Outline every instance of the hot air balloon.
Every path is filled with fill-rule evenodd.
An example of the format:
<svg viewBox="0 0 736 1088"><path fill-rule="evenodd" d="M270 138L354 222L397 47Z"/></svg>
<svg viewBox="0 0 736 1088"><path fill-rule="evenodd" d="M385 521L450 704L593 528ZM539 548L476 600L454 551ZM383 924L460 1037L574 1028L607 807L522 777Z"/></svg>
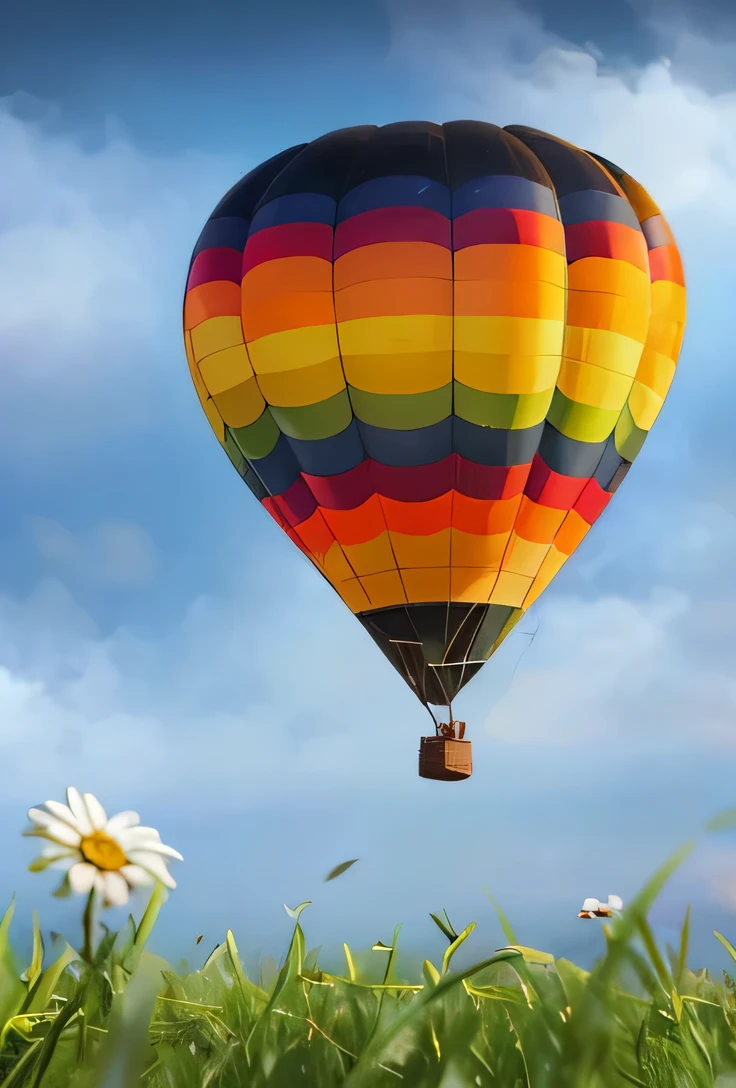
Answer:
<svg viewBox="0 0 736 1088"><path fill-rule="evenodd" d="M213 211L194 248L184 300L184 336L191 375L205 414L236 469L259 502L329 582L435 720L435 735L423 738L419 763L423 777L460 781L471 773L470 743L452 713L453 699L490 657L582 541L628 472L662 406L674 375L685 323L685 289L681 259L667 221L643 187L612 162L546 133L525 127L460 121L441 125L413 122L342 129L281 152L239 180ZM447 707L449 722L439 723L431 707Z"/></svg>

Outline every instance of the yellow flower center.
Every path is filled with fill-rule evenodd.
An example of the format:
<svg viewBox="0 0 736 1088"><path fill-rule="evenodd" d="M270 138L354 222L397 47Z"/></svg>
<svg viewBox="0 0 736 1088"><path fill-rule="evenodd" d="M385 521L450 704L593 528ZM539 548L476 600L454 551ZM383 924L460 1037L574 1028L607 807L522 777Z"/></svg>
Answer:
<svg viewBox="0 0 736 1088"><path fill-rule="evenodd" d="M111 837L102 831L94 831L92 834L83 838L80 845L81 852L86 861L92 864L101 870L114 871L121 869L127 862L126 856L120 845Z"/></svg>

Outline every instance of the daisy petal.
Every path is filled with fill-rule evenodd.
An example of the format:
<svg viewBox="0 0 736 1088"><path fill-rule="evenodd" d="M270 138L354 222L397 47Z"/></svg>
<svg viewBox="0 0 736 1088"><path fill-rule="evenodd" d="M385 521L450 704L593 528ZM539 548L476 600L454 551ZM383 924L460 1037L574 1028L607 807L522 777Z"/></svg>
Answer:
<svg viewBox="0 0 736 1088"><path fill-rule="evenodd" d="M88 894L91 890L95 882L97 871L94 866L86 862L78 862L69 871L68 878L71 890L77 894Z"/></svg>
<svg viewBox="0 0 736 1088"><path fill-rule="evenodd" d="M600 904L598 899L592 898L587 898L584 902L582 908L583 911L594 911L600 909Z"/></svg>
<svg viewBox="0 0 736 1088"><path fill-rule="evenodd" d="M60 802L48 800L44 803L47 810L59 820L68 824L76 830L79 830L78 823L71 810L68 806Z"/></svg>
<svg viewBox="0 0 736 1088"><path fill-rule="evenodd" d="M620 897L616 895L608 895L608 906L611 910L620 911L623 909L623 903Z"/></svg>
<svg viewBox="0 0 736 1088"><path fill-rule="evenodd" d="M142 845L154 842L160 842L160 834L156 829L143 826L135 826L124 831L125 840L132 845L134 843Z"/></svg>
<svg viewBox="0 0 736 1088"><path fill-rule="evenodd" d="M118 872L109 871L104 874L104 901L106 905L113 906L121 906L128 902L129 895L129 890L128 885L122 875Z"/></svg>
<svg viewBox="0 0 736 1088"><path fill-rule="evenodd" d="M30 809L29 818L38 826L28 834L35 835L66 846L78 847L81 841L81 836L79 832L67 824L36 809ZM36 813L45 818L37 820Z"/></svg>
<svg viewBox="0 0 736 1088"><path fill-rule="evenodd" d="M129 860L135 865L142 867L159 880L167 887L172 889L176 887L176 883L171 876L162 857L158 854L142 849L132 851L128 854Z"/></svg>
<svg viewBox="0 0 736 1088"><path fill-rule="evenodd" d="M122 833L139 824L140 820L138 813L131 811L123 811L111 817L107 823L106 832L113 837L119 837Z"/></svg>
<svg viewBox="0 0 736 1088"><path fill-rule="evenodd" d="M93 827L96 830L105 830L108 821L106 812L95 796L89 793L84 793L83 799Z"/></svg>
<svg viewBox="0 0 736 1088"><path fill-rule="evenodd" d="M93 830L92 822L83 799L78 790L73 787L68 787L66 792L67 794L67 803L78 823L82 835L89 835Z"/></svg>
<svg viewBox="0 0 736 1088"><path fill-rule="evenodd" d="M149 886L154 882L155 878L148 872L139 866L134 864L124 866L120 870L121 874L130 886L134 888L138 887Z"/></svg>
<svg viewBox="0 0 736 1088"><path fill-rule="evenodd" d="M143 844L137 844L129 848L134 852L142 850L147 852L154 853L181 861L184 860L181 854L174 849L160 842L147 842Z"/></svg>

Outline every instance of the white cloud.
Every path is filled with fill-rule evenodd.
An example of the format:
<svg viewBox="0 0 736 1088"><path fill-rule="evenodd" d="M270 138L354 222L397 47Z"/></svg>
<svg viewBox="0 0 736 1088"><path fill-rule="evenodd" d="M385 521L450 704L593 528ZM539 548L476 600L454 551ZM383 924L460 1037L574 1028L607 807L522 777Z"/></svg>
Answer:
<svg viewBox="0 0 736 1088"><path fill-rule="evenodd" d="M736 228L736 91L708 94L689 73L679 73L676 50L642 68L613 69L599 57L544 30L540 17L499 2L490 13L460 4L431 20L420 16L425 7L412 0L391 0L393 64L413 70L419 79L437 85L444 115L440 120L471 115L501 124L523 124L549 131L611 159L646 185L678 230L685 250L716 249L723 258L729 253L721 235ZM688 56L696 49L703 65L726 47L690 32L682 47ZM736 45L729 43L730 57L736 57Z"/></svg>
<svg viewBox="0 0 736 1088"><path fill-rule="evenodd" d="M13 114L14 98L0 100L0 296L0 378L3 388L0 416L2 441L24 456L44 456L61 441L70 446L156 419L161 397L154 395L168 370L167 411L189 390L179 326L183 288L190 254L199 232L217 200L239 174L226 161L192 151L161 157L142 153L120 127L110 124L98 149L85 149L74 133L61 129L57 113L50 108L35 121L23 121Z"/></svg>

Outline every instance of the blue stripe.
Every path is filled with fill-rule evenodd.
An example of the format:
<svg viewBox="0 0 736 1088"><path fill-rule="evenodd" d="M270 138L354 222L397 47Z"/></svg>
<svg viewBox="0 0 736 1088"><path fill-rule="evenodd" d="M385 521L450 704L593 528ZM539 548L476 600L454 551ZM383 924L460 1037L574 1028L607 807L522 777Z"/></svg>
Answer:
<svg viewBox="0 0 736 1088"><path fill-rule="evenodd" d="M335 221L336 201L329 196L315 193L298 193L276 197L257 209L253 217L250 235L269 227L294 223L320 223L332 226Z"/></svg>
<svg viewBox="0 0 736 1088"><path fill-rule="evenodd" d="M563 476L587 479L593 477L603 458L607 456L607 447L611 445L609 438L595 443L571 439L563 434L547 421L544 425L544 431L539 444L539 454L549 469Z"/></svg>
<svg viewBox="0 0 736 1088"><path fill-rule="evenodd" d="M625 461L616 450L614 437L612 434L605 443L605 447L592 477L604 491L608 489L617 471Z"/></svg>
<svg viewBox="0 0 736 1088"><path fill-rule="evenodd" d="M384 465L396 467L417 467L435 463L452 454L452 418L450 417L435 424L426 427L409 430L398 430L379 427L359 422L359 427L366 452L370 458Z"/></svg>
<svg viewBox="0 0 736 1088"><path fill-rule="evenodd" d="M296 482L300 474L300 469L296 457L285 436L281 434L273 450L264 458L252 459L248 462L260 478L271 495L280 495Z"/></svg>
<svg viewBox="0 0 736 1088"><path fill-rule="evenodd" d="M618 195L593 189L589 189L568 194L559 198L560 213L564 225L572 225L597 220L615 222L632 227L637 230L641 229L637 216L628 201Z"/></svg>
<svg viewBox="0 0 736 1088"><path fill-rule="evenodd" d="M407 206L428 208L450 218L450 196L448 187L423 176L410 176L394 175L372 179L356 186L345 194L339 203L337 218L338 223L356 214L387 207Z"/></svg>
<svg viewBox="0 0 736 1088"><path fill-rule="evenodd" d="M671 232L662 215L658 214L649 218L640 225L647 242L648 250L664 245L672 244L673 240Z"/></svg>
<svg viewBox="0 0 736 1088"><path fill-rule="evenodd" d="M454 219L471 211L482 209L509 208L539 212L557 219L559 218L553 190L539 183L523 177L504 175L488 175L479 177L463 184L452 195L452 214Z"/></svg>
<svg viewBox="0 0 736 1088"><path fill-rule="evenodd" d="M202 231L194 248L192 260L202 251L209 248L231 248L243 252L249 234L250 226L250 221L241 218L231 217L222 217L208 221Z"/></svg>
<svg viewBox="0 0 736 1088"><path fill-rule="evenodd" d="M354 418L346 429L334 436L317 440L301 440L288 437L286 439L294 454L302 471L310 475L323 476L337 475L352 470L365 459L365 455L357 423Z"/></svg>
<svg viewBox="0 0 736 1088"><path fill-rule="evenodd" d="M453 451L470 461L487 466L505 467L530 463L539 446L544 427L544 422L530 428L514 430L480 426L454 416L453 421Z"/></svg>

